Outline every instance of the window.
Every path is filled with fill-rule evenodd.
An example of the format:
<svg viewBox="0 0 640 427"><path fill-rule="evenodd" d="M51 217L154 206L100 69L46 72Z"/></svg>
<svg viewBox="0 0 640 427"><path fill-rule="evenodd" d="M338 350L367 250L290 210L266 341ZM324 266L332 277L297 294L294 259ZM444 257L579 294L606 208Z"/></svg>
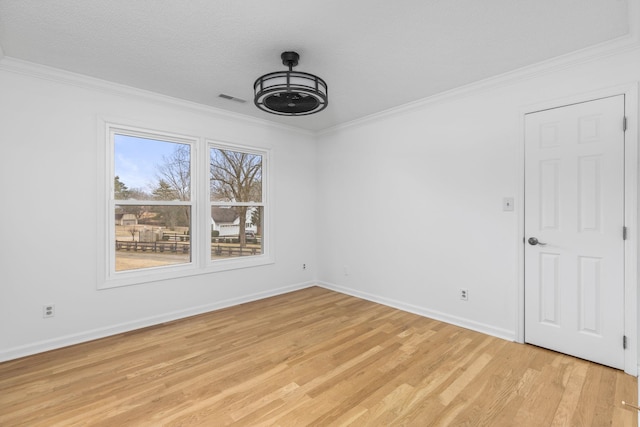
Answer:
<svg viewBox="0 0 640 427"><path fill-rule="evenodd" d="M211 260L217 260L232 257L250 256L263 253L263 222L264 212L262 178L263 158L262 154L235 150L210 144L210 192L212 227L212 241Z"/></svg>
<svg viewBox="0 0 640 427"><path fill-rule="evenodd" d="M269 255L267 237L265 175L268 151L206 141L202 139L107 124L106 177L106 220L104 257L105 267L102 287L111 287L264 264L273 262Z"/></svg>
<svg viewBox="0 0 640 427"><path fill-rule="evenodd" d="M113 145L113 187L111 217L114 221L112 235L114 252L112 269L114 273L192 263L192 250L190 236L192 225L193 200L191 183L192 169L192 141L182 140L159 135L151 135L122 130L113 130L111 134Z"/></svg>

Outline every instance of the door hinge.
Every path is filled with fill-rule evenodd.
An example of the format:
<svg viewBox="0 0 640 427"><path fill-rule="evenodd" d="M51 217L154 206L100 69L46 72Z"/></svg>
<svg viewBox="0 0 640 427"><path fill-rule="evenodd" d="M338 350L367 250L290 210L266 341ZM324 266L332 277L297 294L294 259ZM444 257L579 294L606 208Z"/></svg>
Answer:
<svg viewBox="0 0 640 427"><path fill-rule="evenodd" d="M627 337L625 334L623 337L623 349L627 349Z"/></svg>
<svg viewBox="0 0 640 427"><path fill-rule="evenodd" d="M623 118L623 131L626 131L627 129L627 118L625 115Z"/></svg>
<svg viewBox="0 0 640 427"><path fill-rule="evenodd" d="M623 226L623 240L627 240L627 227L625 226Z"/></svg>

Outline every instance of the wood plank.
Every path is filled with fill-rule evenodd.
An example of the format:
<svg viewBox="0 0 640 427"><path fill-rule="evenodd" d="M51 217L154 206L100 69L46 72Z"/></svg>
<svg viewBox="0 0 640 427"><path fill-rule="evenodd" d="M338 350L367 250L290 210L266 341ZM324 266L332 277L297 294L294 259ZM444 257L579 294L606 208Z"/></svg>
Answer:
<svg viewBox="0 0 640 427"><path fill-rule="evenodd" d="M320 288L308 289L0 364L0 426L67 426L248 425L252 426L327 425L442 425L517 426L592 425L637 426L637 413L621 406L620 400L637 403L637 379L616 370L532 346L514 343Z"/></svg>

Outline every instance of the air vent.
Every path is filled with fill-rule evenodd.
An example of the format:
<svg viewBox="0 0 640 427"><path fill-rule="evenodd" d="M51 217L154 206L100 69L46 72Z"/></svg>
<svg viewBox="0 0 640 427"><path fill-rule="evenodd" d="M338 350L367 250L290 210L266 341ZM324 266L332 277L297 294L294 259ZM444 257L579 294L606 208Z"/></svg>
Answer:
<svg viewBox="0 0 640 427"><path fill-rule="evenodd" d="M229 95L220 93L222 94L217 95L221 98L234 101L241 103L245 103L246 101L246 100Z"/></svg>

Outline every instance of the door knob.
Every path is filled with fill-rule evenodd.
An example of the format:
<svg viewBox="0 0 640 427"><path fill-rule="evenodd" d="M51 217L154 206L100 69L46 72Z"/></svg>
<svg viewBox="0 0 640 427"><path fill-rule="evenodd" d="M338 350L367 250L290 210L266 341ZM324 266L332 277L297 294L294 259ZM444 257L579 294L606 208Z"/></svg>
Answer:
<svg viewBox="0 0 640 427"><path fill-rule="evenodd" d="M535 246L536 245L544 246L547 244L541 242L535 237L531 237L528 239L528 243Z"/></svg>

